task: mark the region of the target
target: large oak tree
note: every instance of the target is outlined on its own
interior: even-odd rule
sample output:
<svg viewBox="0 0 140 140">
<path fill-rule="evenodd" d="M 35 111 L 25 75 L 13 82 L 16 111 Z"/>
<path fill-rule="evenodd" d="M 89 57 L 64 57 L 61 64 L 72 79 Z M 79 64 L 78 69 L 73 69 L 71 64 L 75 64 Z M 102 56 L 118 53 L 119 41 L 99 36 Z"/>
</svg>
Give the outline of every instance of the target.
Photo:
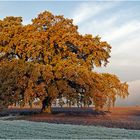
<svg viewBox="0 0 140 140">
<path fill-rule="evenodd" d="M 56 16 L 49 12 L 46 11 L 40 14 L 39 14 L 37 18 L 32 19 L 32 23 L 27 25 L 22 25 L 22 17 L 7 17 L 0 21 L 0 103 L 7 106 L 15 102 L 22 101 L 25 103 L 34 101 L 38 97 L 43 103 L 42 111 L 51 112 L 51 104 L 57 99 L 61 100 L 65 99 L 65 103 L 72 105 L 80 104 L 86 106 L 90 105 L 91 103 L 95 105 L 96 110 L 101 109 L 105 106 L 109 106 L 113 105 L 117 96 L 124 97 L 128 96 L 128 85 L 125 83 L 121 83 L 117 76 L 109 74 L 99 74 L 94 71 L 94 67 L 106 66 L 110 55 L 111 47 L 106 41 L 101 41 L 99 37 L 90 35 L 91 34 L 81 35 L 78 31 L 78 26 L 73 24 L 73 20 L 65 18 L 62 16 Z"/>
</svg>

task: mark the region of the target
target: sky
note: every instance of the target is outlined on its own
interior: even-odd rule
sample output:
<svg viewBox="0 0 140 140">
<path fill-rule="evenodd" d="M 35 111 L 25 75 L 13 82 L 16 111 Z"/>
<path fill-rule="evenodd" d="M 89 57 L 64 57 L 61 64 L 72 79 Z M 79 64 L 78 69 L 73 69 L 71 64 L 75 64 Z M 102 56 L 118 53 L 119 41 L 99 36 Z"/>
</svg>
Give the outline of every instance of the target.
<svg viewBox="0 0 140 140">
<path fill-rule="evenodd" d="M 64 15 L 64 17 L 69 18 L 74 20 L 74 24 L 78 25 L 79 29 L 78 29 L 81 34 L 91 34 L 94 36 L 99 35 L 102 41 L 107 41 L 112 47 L 111 58 L 109 59 L 110 63 L 105 67 L 99 68 L 95 68 L 95 71 L 100 72 L 107 72 L 118 75 L 121 80 L 128 82 L 129 86 L 129 91 L 130 95 L 125 101 L 119 100 L 118 104 L 136 105 L 140 104 L 140 1 L 81 1 L 58 1 L 60 0 L 54 1 L 34 1 L 0 1 L 0 20 L 7 16 L 23 16 L 23 24 L 31 23 L 31 19 L 36 17 L 39 13 L 45 10 L 49 11 L 57 15 Z"/>
</svg>

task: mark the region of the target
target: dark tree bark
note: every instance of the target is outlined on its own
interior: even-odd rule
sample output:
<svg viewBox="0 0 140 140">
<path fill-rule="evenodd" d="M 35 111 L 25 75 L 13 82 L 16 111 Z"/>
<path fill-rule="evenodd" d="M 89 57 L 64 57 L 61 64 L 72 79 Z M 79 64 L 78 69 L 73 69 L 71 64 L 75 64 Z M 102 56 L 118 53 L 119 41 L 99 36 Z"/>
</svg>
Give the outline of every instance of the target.
<svg viewBox="0 0 140 140">
<path fill-rule="evenodd" d="M 46 96 L 42 102 L 42 107 L 41 112 L 51 113 L 52 112 L 51 108 L 51 104 L 52 98 L 48 96 L 47 97 Z"/>
</svg>

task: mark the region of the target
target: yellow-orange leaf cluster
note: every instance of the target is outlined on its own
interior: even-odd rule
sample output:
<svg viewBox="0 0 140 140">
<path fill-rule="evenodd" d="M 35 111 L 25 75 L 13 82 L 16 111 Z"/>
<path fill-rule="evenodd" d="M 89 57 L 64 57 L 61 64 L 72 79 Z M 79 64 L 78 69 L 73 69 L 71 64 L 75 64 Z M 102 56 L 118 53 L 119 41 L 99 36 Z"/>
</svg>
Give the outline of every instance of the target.
<svg viewBox="0 0 140 140">
<path fill-rule="evenodd" d="M 94 67 L 100 67 L 107 64 L 111 48 L 109 44 L 106 42 L 101 41 L 100 37 L 87 34 L 82 36 L 78 31 L 78 27 L 73 24 L 73 20 L 65 18 L 62 16 L 56 16 L 49 12 L 45 11 L 32 20 L 32 23 L 27 25 L 22 25 L 22 17 L 7 17 L 0 21 L 0 103 L 7 105 L 22 101 L 24 103 L 33 101 L 37 98 L 42 100 L 47 97 L 46 101 L 51 103 L 47 104 L 50 105 L 57 99 L 66 104 L 73 105 L 81 105 L 88 106 L 91 104 L 95 105 L 96 109 L 100 109 L 107 105 L 109 107 L 114 104 L 116 97 L 119 96 L 125 98 L 128 94 L 128 85 L 125 83 L 121 83 L 119 79 L 115 75 L 105 74 L 99 74 L 94 71 Z"/>
</svg>

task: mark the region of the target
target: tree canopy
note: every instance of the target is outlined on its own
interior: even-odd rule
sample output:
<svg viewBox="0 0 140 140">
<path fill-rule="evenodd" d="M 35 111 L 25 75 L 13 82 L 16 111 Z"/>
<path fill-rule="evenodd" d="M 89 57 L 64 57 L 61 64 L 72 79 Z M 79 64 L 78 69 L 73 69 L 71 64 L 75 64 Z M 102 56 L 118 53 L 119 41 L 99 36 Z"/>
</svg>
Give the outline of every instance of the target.
<svg viewBox="0 0 140 140">
<path fill-rule="evenodd" d="M 70 105 L 82 105 L 86 106 L 94 103 L 96 109 L 100 109 L 107 105 L 109 106 L 113 105 L 115 101 L 117 96 L 125 98 L 128 94 L 128 85 L 120 81 L 117 76 L 106 73 L 97 73 L 94 71 L 94 67 L 106 66 L 110 57 L 111 46 L 106 42 L 101 40 L 99 36 L 92 36 L 91 34 L 81 35 L 78 31 L 78 26 L 74 25 L 72 19 L 68 19 L 61 16 L 56 16 L 46 10 L 45 12 L 39 14 L 36 18 L 32 19 L 32 23 L 27 25 L 22 25 L 22 17 L 7 17 L 0 21 L 0 103 L 7 106 L 14 103 L 14 102 L 23 101 L 24 103 L 31 102 L 38 98 L 42 101 L 46 98 L 48 98 L 46 105 L 47 110 L 57 98 L 58 99 L 63 100 Z"/>
</svg>

